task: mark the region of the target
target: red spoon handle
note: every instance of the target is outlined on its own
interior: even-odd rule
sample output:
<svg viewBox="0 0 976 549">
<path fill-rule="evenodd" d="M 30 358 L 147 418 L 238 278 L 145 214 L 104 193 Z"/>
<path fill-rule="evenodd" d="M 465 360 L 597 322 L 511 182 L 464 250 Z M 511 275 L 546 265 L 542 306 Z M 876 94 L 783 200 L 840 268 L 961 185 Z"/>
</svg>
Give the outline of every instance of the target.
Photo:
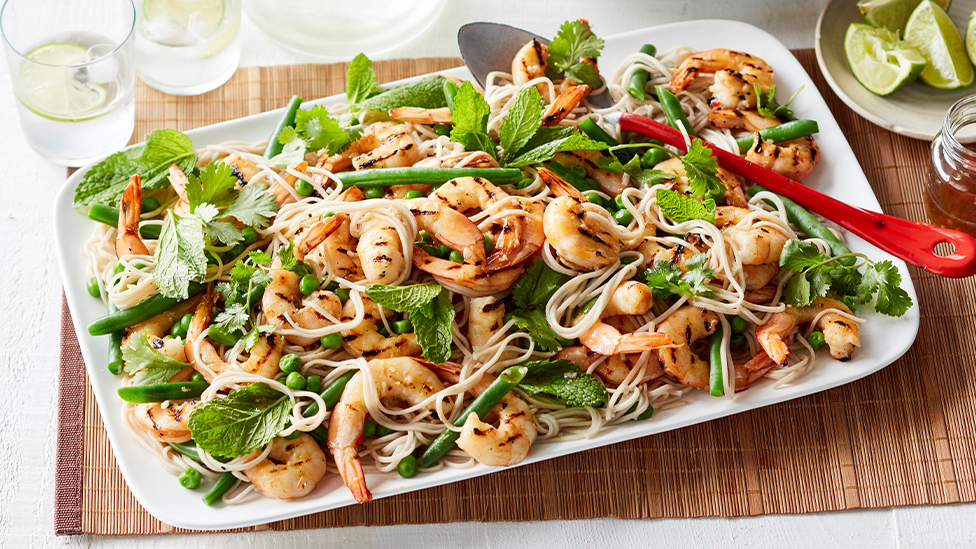
<svg viewBox="0 0 976 549">
<path fill-rule="evenodd" d="M 806 208 L 820 214 L 886 252 L 937 275 L 948 277 L 964 277 L 976 274 L 976 239 L 965 233 L 924 223 L 910 221 L 858 208 L 825 195 L 788 178 L 707 143 L 704 144 L 712 150 L 718 161 L 723 167 L 794 201 Z M 621 130 L 636 132 L 684 150 L 686 146 L 682 134 L 676 129 L 639 115 L 624 112 L 620 118 Z M 952 253 L 944 256 L 936 254 L 934 247 L 943 241 L 953 246 Z"/>
</svg>

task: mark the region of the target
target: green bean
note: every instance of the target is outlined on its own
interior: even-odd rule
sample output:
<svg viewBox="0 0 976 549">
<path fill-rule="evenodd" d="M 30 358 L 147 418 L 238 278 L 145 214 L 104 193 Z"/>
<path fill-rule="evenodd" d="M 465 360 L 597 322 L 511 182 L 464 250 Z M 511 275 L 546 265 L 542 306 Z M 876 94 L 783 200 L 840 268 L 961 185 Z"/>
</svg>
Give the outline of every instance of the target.
<svg viewBox="0 0 976 549">
<path fill-rule="evenodd" d="M 270 136 L 265 150 L 263 156 L 270 159 L 281 153 L 283 145 L 279 142 L 278 137 L 283 129 L 294 126 L 297 113 L 302 103 L 302 98 L 296 95 L 291 97 L 278 123 Z"/>
<path fill-rule="evenodd" d="M 150 318 L 175 306 L 180 300 L 163 296 L 162 294 L 158 294 L 145 300 L 130 308 L 113 312 L 90 323 L 88 329 L 90 335 L 106 335 L 118 330 L 132 326 Z M 190 282 L 187 296 L 191 297 L 207 288 L 204 284 Z"/>
<path fill-rule="evenodd" d="M 473 412 L 481 419 L 493 408 L 520 382 L 528 372 L 527 368 L 519 366 L 514 366 L 503 371 L 494 382 L 471 403 L 458 417 L 454 422 L 454 426 L 459 427 L 463 426 L 468 416 Z M 440 434 L 422 455 L 419 461 L 423 468 L 430 468 L 449 451 L 454 447 L 460 433 L 447 429 Z"/>
<path fill-rule="evenodd" d="M 186 456 L 195 461 L 203 463 L 202 462 L 196 442 L 191 440 L 191 441 L 180 443 L 168 443 L 170 447 L 179 453 Z"/>
<path fill-rule="evenodd" d="M 333 409 L 338 402 L 345 387 L 348 382 L 359 370 L 352 370 L 343 374 L 327 386 L 320 394 L 327 409 Z"/>
<path fill-rule="evenodd" d="M 684 127 L 689 136 L 697 136 L 690 124 L 676 96 L 671 92 L 661 86 L 656 86 L 656 92 L 658 100 L 670 125 L 675 128 L 680 130 L 679 124 Z"/>
<path fill-rule="evenodd" d="M 827 242 L 834 256 L 852 254 L 851 250 L 830 231 L 813 215 L 794 201 L 781 195 L 777 194 L 784 206 L 789 221 L 800 228 L 806 234 L 812 237 L 819 238 Z M 753 185 L 746 192 L 751 196 L 755 196 L 758 192 L 770 191 L 759 185 Z M 856 258 L 848 256 L 837 260 L 841 265 L 852 266 L 856 263 Z M 773 205 L 772 201 L 766 200 L 766 204 Z"/>
<path fill-rule="evenodd" d="M 579 123 L 579 129 L 588 137 L 593 140 L 605 143 L 611 146 L 616 146 L 620 144 L 616 139 L 611 136 L 591 118 L 587 117 Z"/>
<path fill-rule="evenodd" d="M 211 506 L 221 499 L 223 495 L 235 485 L 237 480 L 233 473 L 228 471 L 221 474 L 217 481 L 209 491 L 202 498 L 205 504 Z"/>
<path fill-rule="evenodd" d="M 634 98 L 638 100 L 645 100 L 645 88 L 649 75 L 648 71 L 644 69 L 637 69 L 631 75 L 628 88 L 628 93 Z M 654 57 L 657 51 L 655 46 L 650 44 L 646 44 L 641 47 L 639 52 Z"/>
<path fill-rule="evenodd" d="M 458 86 L 453 81 L 445 79 L 442 86 L 447 106 L 453 115 L 454 110 L 454 99 L 459 90 Z"/>
<path fill-rule="evenodd" d="M 327 447 L 328 443 L 328 426 L 323 423 L 317 427 L 313 430 L 307 433 L 322 447 Z"/>
<path fill-rule="evenodd" d="M 248 301 L 247 305 L 250 307 L 262 301 L 266 286 L 262 284 L 258 284 L 253 286 L 250 291 L 248 295 Z"/>
<path fill-rule="evenodd" d="M 234 346 L 244 334 L 241 330 L 236 330 L 232 332 L 229 332 L 217 325 L 211 325 L 207 336 L 216 343 L 230 347 Z"/>
<path fill-rule="evenodd" d="M 710 362 L 709 391 L 712 396 L 721 397 L 724 393 L 724 385 L 722 367 L 722 350 L 723 330 L 720 324 L 711 336 L 710 341 Z"/>
<path fill-rule="evenodd" d="M 644 154 L 641 160 L 642 167 L 646 169 L 653 169 L 658 164 L 670 158 L 672 156 L 666 150 L 658 148 L 652 148 Z"/>
<path fill-rule="evenodd" d="M 109 333 L 109 342 L 107 362 L 107 369 L 114 375 L 118 375 L 122 373 L 124 364 L 122 358 L 121 346 L 124 336 L 124 331 L 120 329 Z M 109 299 L 108 304 L 108 312 L 111 314 L 118 310 L 116 306 Z"/>
<path fill-rule="evenodd" d="M 515 184 L 522 180 L 522 175 L 520 170 L 516 168 L 442 168 L 405 167 L 401 168 L 382 168 L 345 172 L 338 176 L 344 186 L 373 187 L 379 187 L 408 184 L 421 184 L 438 185 L 459 177 L 480 177 L 490 180 L 494 185 Z"/>
<path fill-rule="evenodd" d="M 88 215 L 89 219 L 114 227 L 118 226 L 119 210 L 112 207 L 99 204 L 95 204 L 90 207 Z M 153 224 L 144 226 L 140 228 L 140 236 L 145 239 L 158 239 L 161 231 L 161 225 L 157 225 Z"/>
<path fill-rule="evenodd" d="M 121 399 L 130 403 L 145 403 L 162 402 L 168 400 L 179 400 L 199 397 L 210 384 L 204 382 L 184 381 L 186 382 L 172 382 L 149 385 L 133 386 L 122 387 L 118 389 L 118 394 Z"/>
<path fill-rule="evenodd" d="M 759 130 L 758 132 L 763 139 L 775 143 L 801 138 L 819 132 L 819 128 L 817 122 L 813 120 L 794 120 L 778 125 Z M 754 134 L 748 136 L 736 139 L 740 154 L 747 152 L 754 142 Z"/>
</svg>

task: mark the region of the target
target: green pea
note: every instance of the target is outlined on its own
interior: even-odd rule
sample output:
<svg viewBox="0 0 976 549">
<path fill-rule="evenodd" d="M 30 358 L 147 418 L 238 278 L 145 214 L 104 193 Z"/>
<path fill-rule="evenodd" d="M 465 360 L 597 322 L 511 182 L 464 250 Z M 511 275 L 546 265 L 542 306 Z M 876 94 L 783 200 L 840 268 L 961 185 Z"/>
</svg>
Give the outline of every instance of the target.
<svg viewBox="0 0 976 549">
<path fill-rule="evenodd" d="M 455 250 L 452 250 L 449 254 L 449 260 L 458 263 L 464 263 L 464 258 L 462 253 Z"/>
<path fill-rule="evenodd" d="M 295 183 L 294 188 L 297 193 L 302 196 L 311 196 L 314 191 L 313 185 L 304 179 L 300 179 Z"/>
<path fill-rule="evenodd" d="M 344 303 L 348 300 L 349 296 L 349 290 L 345 288 L 340 288 L 336 290 L 335 289 L 334 294 L 339 298 L 342 303 Z"/>
<path fill-rule="evenodd" d="M 739 334 L 745 331 L 748 325 L 748 323 L 744 318 L 737 316 L 730 318 L 730 325 L 732 332 Z"/>
<path fill-rule="evenodd" d="M 411 454 L 401 459 L 397 466 L 397 471 L 400 476 L 404 478 L 410 478 L 416 475 L 417 469 L 417 458 Z"/>
<path fill-rule="evenodd" d="M 743 347 L 746 343 L 746 338 L 743 334 L 739 333 L 740 334 L 733 334 L 730 338 L 730 344 L 731 348 L 737 349 Z"/>
<path fill-rule="evenodd" d="M 384 187 L 370 187 L 363 190 L 364 197 L 367 199 L 379 199 L 384 197 L 386 191 Z"/>
<path fill-rule="evenodd" d="M 396 431 L 388 428 L 380 424 L 377 424 L 376 429 L 376 435 L 381 437 L 389 435 L 395 433 Z"/>
<path fill-rule="evenodd" d="M 310 274 L 302 277 L 299 283 L 299 290 L 304 295 L 309 295 L 317 290 L 321 284 L 318 278 Z"/>
<path fill-rule="evenodd" d="M 420 230 L 417 235 L 418 239 L 423 242 L 430 241 L 431 237 L 429 233 L 425 230 Z"/>
<path fill-rule="evenodd" d="M 340 288 L 340 287 L 337 281 L 333 280 L 332 279 L 324 288 L 328 291 L 334 292 Z"/>
<path fill-rule="evenodd" d="M 181 331 L 188 332 L 190 326 L 193 319 L 194 315 L 189 313 L 182 317 L 179 323 L 181 328 Z"/>
<path fill-rule="evenodd" d="M 633 220 L 633 216 L 627 209 L 621 209 L 613 214 L 614 219 L 621 225 L 629 225 Z"/>
<path fill-rule="evenodd" d="M 100 297 L 100 290 L 97 278 L 95 277 L 90 277 L 86 283 L 86 287 L 89 294 L 93 297 Z"/>
<path fill-rule="evenodd" d="M 530 186 L 534 181 L 534 179 L 530 178 L 523 178 L 516 186 L 517 189 L 524 189 Z"/>
<path fill-rule="evenodd" d="M 367 438 L 375 436 L 377 427 L 377 424 L 370 420 L 366 420 L 364 424 L 363 436 Z"/>
<path fill-rule="evenodd" d="M 443 259 L 447 259 L 452 251 L 449 247 L 444 244 L 438 244 L 437 249 L 437 256 Z"/>
<path fill-rule="evenodd" d="M 317 375 L 309 375 L 306 379 L 306 390 L 317 393 L 321 391 L 321 377 Z"/>
<path fill-rule="evenodd" d="M 388 330 L 387 330 L 385 326 L 380 326 L 377 331 L 378 333 L 384 337 L 388 337 L 390 335 Z"/>
<path fill-rule="evenodd" d="M 328 218 L 332 217 L 336 214 L 333 212 L 327 212 L 321 216 L 321 219 L 324 220 Z"/>
<path fill-rule="evenodd" d="M 424 195 L 422 191 L 416 190 L 410 190 L 406 192 L 405 197 L 407 199 L 411 199 L 422 198 Z"/>
<path fill-rule="evenodd" d="M 296 354 L 288 354 L 280 358 L 279 367 L 281 371 L 287 374 L 296 373 L 301 369 L 302 363 L 301 358 Z"/>
<path fill-rule="evenodd" d="M 490 252 L 491 251 L 493 247 L 493 243 L 492 238 L 490 235 L 486 234 L 484 236 L 484 242 L 486 253 Z"/>
<path fill-rule="evenodd" d="M 124 266 L 121 262 L 117 262 L 114 268 L 113 269 L 113 276 L 122 273 L 124 270 Z"/>
<path fill-rule="evenodd" d="M 334 333 L 320 337 L 320 344 L 324 347 L 330 349 L 337 349 L 341 347 L 342 337 L 340 333 Z"/>
<path fill-rule="evenodd" d="M 825 342 L 824 333 L 817 331 L 811 333 L 807 336 L 807 340 L 810 345 L 814 351 L 818 351 L 823 348 Z"/>
<path fill-rule="evenodd" d="M 629 204 L 629 201 L 627 201 L 622 194 L 615 196 L 614 198 L 614 202 L 618 210 L 621 209 L 626 209 L 625 204 Z"/>
<path fill-rule="evenodd" d="M 296 371 L 291 371 L 293 372 L 288 373 L 285 383 L 287 387 L 293 390 L 301 390 L 305 388 L 307 383 L 306 379 L 303 375 Z"/>
<path fill-rule="evenodd" d="M 185 338 L 187 333 L 185 329 L 184 331 L 182 328 L 181 322 L 177 322 L 171 326 L 170 333 L 173 337 Z"/>
<path fill-rule="evenodd" d="M 450 136 L 452 131 L 453 127 L 452 125 L 444 124 L 438 124 L 431 127 L 434 133 L 440 136 Z"/>
<path fill-rule="evenodd" d="M 192 468 L 188 468 L 179 475 L 178 479 L 181 486 L 188 489 L 195 489 L 199 487 L 201 480 L 201 476 L 198 470 Z"/>
<path fill-rule="evenodd" d="M 632 263 L 636 261 L 637 258 L 633 256 L 625 256 L 627 257 L 622 257 L 621 256 L 620 261 L 622 265 L 627 265 Z"/>
<path fill-rule="evenodd" d="M 605 202 L 602 196 L 592 191 L 587 192 L 583 193 L 589 202 L 602 207 L 605 207 Z"/>
<path fill-rule="evenodd" d="M 642 156 L 641 163 L 642 167 L 646 169 L 653 169 L 658 164 L 668 159 L 670 156 L 666 151 L 658 148 L 651 148 Z"/>
<path fill-rule="evenodd" d="M 191 376 L 190 380 L 196 382 L 204 382 L 205 380 L 204 376 L 200 373 L 196 371 L 194 371 Z"/>
<path fill-rule="evenodd" d="M 243 242 L 245 246 L 249 246 L 257 242 L 258 235 L 255 229 L 251 227 L 245 227 L 242 231 L 244 238 Z"/>
<path fill-rule="evenodd" d="M 240 256 L 244 252 L 245 248 L 244 243 L 239 243 L 225 253 L 224 257 L 225 259 L 225 263 L 233 260 Z"/>
<path fill-rule="evenodd" d="M 409 333 L 414 331 L 414 328 L 410 320 L 401 320 L 393 323 L 392 326 L 394 333 L 401 334 Z"/>
<path fill-rule="evenodd" d="M 160 201 L 153 197 L 147 197 L 142 199 L 141 206 L 141 210 L 143 213 L 147 212 L 151 212 L 156 210 L 161 206 Z"/>
</svg>

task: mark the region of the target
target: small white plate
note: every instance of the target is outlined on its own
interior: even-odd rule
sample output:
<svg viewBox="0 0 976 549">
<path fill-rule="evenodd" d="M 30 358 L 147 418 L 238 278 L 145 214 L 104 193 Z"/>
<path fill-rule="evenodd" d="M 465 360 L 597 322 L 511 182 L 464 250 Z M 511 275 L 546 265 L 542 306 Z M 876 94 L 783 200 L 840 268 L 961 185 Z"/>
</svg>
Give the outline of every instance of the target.
<svg viewBox="0 0 976 549">
<path fill-rule="evenodd" d="M 106 370 L 107 338 L 88 336 L 86 324 L 105 314 L 104 305 L 86 293 L 85 261 L 80 251 L 92 229 L 92 222 L 72 209 L 73 194 L 87 167 L 74 174 L 61 189 L 55 201 L 55 227 L 62 279 L 87 370 L 119 467 L 135 498 L 154 516 L 167 524 L 190 529 L 228 529 L 270 522 L 353 504 L 354 500 L 330 465 L 330 471 L 309 496 L 292 502 L 258 497 L 240 505 L 208 507 L 201 502 L 202 490 L 190 491 L 181 487 L 175 478 L 162 472 L 156 462 L 131 437 L 120 417 L 120 402 L 116 393 L 121 381 Z M 607 72 L 646 42 L 656 44 L 661 51 L 683 44 L 702 49 L 731 48 L 759 55 L 775 68 L 781 96 L 788 97 L 801 86 L 806 87 L 791 107 L 805 118 L 817 119 L 821 131 L 817 137 L 823 160 L 806 183 L 820 191 L 857 206 L 880 212 L 880 207 L 852 151 L 813 82 L 787 48 L 768 33 L 750 25 L 736 21 L 704 20 L 665 25 L 608 37 L 601 61 Z M 906 352 L 914 340 L 920 323 L 917 305 L 901 318 L 893 319 L 860 309 L 867 322 L 861 328 L 862 347 L 850 362 L 838 362 L 822 352 L 810 373 L 796 385 L 775 391 L 765 378 L 730 402 L 695 390 L 687 399 L 688 405 L 656 414 L 652 419 L 606 429 L 593 439 L 553 444 L 535 443 L 525 464 L 658 433 L 776 403 L 794 399 L 854 381 L 882 369 Z M 266 138 L 281 114 L 281 109 L 186 132 L 197 148 L 229 140 L 255 142 Z M 375 498 L 381 498 L 491 473 L 499 470 L 481 465 L 465 470 L 448 469 L 407 479 L 391 474 L 367 473 L 367 482 Z M 905 263 L 852 236 L 847 241 L 852 250 L 868 254 L 874 260 L 891 259 L 902 275 L 904 289 L 918 302 Z M 345 100 L 344 94 L 310 103 L 327 104 Z M 464 68 L 445 72 L 463 78 L 471 76 Z"/>
<path fill-rule="evenodd" d="M 886 96 L 879 96 L 869 91 L 856 80 L 847 61 L 844 43 L 847 30 L 851 23 L 865 23 L 859 13 L 855 0 L 831 0 L 823 10 L 818 21 L 815 39 L 816 52 L 818 63 L 830 87 L 847 106 L 871 122 L 883 128 L 908 137 L 924 140 L 932 140 L 941 129 L 946 112 L 960 98 L 976 93 L 976 86 L 972 85 L 957 90 L 940 90 L 924 84 L 920 79 Z M 969 17 L 976 5 L 975 0 L 954 0 L 948 12 L 961 35 L 965 30 Z"/>
</svg>

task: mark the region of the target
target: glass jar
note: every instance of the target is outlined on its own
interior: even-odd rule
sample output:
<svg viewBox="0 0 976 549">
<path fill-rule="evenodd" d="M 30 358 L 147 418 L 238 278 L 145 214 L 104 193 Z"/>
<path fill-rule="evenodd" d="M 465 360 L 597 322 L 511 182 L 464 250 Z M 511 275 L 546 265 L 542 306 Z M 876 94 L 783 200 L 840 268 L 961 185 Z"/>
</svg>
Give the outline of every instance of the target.
<svg viewBox="0 0 976 549">
<path fill-rule="evenodd" d="M 923 195 L 924 209 L 929 220 L 936 225 L 959 230 L 976 237 L 976 94 L 957 101 L 947 112 L 942 129 L 931 143 L 929 172 Z"/>
</svg>

